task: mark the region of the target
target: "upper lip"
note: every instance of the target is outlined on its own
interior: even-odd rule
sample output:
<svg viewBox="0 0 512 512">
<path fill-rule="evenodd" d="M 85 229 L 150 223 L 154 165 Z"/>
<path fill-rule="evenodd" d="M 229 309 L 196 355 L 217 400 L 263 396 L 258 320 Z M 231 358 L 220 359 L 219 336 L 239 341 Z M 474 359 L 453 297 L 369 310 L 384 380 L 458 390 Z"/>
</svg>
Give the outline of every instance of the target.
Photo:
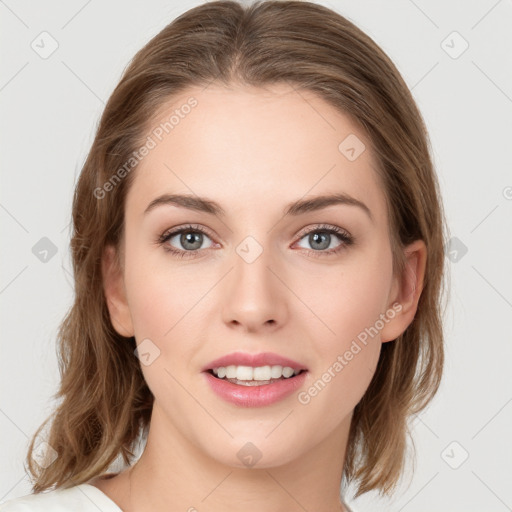
<svg viewBox="0 0 512 512">
<path fill-rule="evenodd" d="M 226 367 L 230 365 L 258 367 L 279 365 L 285 367 L 290 367 L 297 370 L 308 370 L 303 364 L 286 357 L 284 357 L 274 353 L 266 352 L 256 354 L 252 354 L 240 352 L 235 352 L 216 359 L 205 365 L 201 371 L 205 371 L 220 367 Z"/>
</svg>

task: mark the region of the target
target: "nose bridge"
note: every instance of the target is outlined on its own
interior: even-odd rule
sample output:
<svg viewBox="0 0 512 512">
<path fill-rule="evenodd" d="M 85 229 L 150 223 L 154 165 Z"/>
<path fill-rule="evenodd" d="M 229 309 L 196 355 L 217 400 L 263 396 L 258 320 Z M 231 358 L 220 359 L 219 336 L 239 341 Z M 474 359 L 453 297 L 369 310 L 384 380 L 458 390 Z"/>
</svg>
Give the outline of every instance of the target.
<svg viewBox="0 0 512 512">
<path fill-rule="evenodd" d="M 285 295 L 282 290 L 283 286 L 274 274 L 275 259 L 270 248 L 266 242 L 262 244 L 252 236 L 248 236 L 235 247 L 233 258 L 233 272 L 231 272 L 228 289 L 225 298 L 223 313 L 225 322 L 244 325 L 248 330 L 256 330 L 265 326 L 281 324 L 286 313 Z"/>
</svg>

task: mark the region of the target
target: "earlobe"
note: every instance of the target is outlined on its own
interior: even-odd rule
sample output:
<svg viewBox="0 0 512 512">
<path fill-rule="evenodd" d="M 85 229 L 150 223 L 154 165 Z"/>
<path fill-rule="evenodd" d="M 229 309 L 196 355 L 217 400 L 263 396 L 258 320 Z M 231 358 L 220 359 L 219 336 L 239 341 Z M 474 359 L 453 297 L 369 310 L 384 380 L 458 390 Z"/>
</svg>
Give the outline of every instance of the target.
<svg viewBox="0 0 512 512">
<path fill-rule="evenodd" d="M 134 336 L 134 330 L 125 290 L 123 273 L 118 261 L 116 250 L 113 246 L 106 246 L 102 258 L 102 272 L 104 293 L 112 324 L 117 333 L 125 337 L 130 337 Z"/>
<path fill-rule="evenodd" d="M 406 266 L 403 275 L 395 280 L 392 292 L 389 299 L 389 307 L 395 311 L 393 318 L 389 321 L 381 332 L 381 341 L 385 342 L 394 340 L 404 332 L 414 319 L 423 287 L 426 266 L 427 252 L 426 246 L 423 240 L 417 240 L 405 248 Z"/>
</svg>

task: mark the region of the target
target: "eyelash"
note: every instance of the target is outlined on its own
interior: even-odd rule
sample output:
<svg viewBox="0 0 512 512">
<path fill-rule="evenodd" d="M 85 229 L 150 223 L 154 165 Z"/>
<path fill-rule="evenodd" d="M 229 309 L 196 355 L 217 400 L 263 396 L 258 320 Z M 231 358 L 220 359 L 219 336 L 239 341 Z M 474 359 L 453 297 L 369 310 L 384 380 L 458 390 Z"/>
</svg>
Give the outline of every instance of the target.
<svg viewBox="0 0 512 512">
<path fill-rule="evenodd" d="M 333 225 L 319 225 L 301 234 L 299 241 L 308 235 L 316 232 L 332 234 L 336 235 L 342 243 L 336 248 L 328 250 L 316 250 L 305 249 L 307 253 L 314 257 L 332 256 L 340 252 L 355 243 L 355 238 L 343 229 Z M 157 244 L 163 246 L 164 250 L 180 258 L 184 258 L 193 257 L 205 249 L 199 249 L 187 251 L 176 249 L 169 245 L 163 245 L 177 234 L 181 234 L 186 232 L 190 232 L 194 233 L 198 232 L 212 238 L 210 234 L 205 229 L 198 225 L 193 225 L 189 224 L 169 232 L 165 232 L 157 238 Z"/>
</svg>

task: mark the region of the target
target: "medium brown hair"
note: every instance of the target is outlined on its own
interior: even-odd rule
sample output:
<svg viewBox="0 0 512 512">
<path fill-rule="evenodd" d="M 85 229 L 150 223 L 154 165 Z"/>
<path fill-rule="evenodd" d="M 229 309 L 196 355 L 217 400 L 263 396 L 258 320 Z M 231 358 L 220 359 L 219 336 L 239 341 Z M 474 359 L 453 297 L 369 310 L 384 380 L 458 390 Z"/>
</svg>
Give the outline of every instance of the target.
<svg viewBox="0 0 512 512">
<path fill-rule="evenodd" d="M 235 1 L 212 1 L 191 9 L 170 23 L 135 55 L 107 103 L 93 143 L 78 180 L 73 201 L 73 230 L 71 244 L 76 299 L 59 328 L 58 348 L 61 385 L 55 396 L 61 402 L 32 437 L 26 461 L 33 480 L 33 492 L 81 484 L 105 472 L 120 456 L 126 465 L 133 463 L 135 442 L 147 435 L 153 400 L 134 352 L 136 341 L 119 335 L 112 326 L 103 289 L 101 259 L 105 246 L 119 247 L 124 225 L 124 201 L 135 174 L 133 170 L 100 199 L 94 191 L 103 186 L 140 146 L 147 126 L 165 102 L 192 86 L 206 86 L 213 81 L 261 87 L 284 82 L 299 90 L 311 91 L 361 125 L 370 139 L 387 202 L 394 272 L 399 276 L 405 269 L 403 246 L 421 238 L 426 244 L 427 256 L 424 284 L 414 320 L 396 340 L 384 344 L 373 380 L 354 410 L 343 471 L 344 481 L 357 483 L 356 497 L 373 489 L 389 495 L 403 473 L 409 431 L 408 419 L 428 405 L 439 387 L 444 361 L 441 300 L 446 228 L 438 182 L 432 164 L 426 127 L 410 92 L 393 63 L 371 38 L 342 16 L 326 7 L 303 1 L 260 1 L 245 7 Z M 33 460 L 36 439 L 51 419 L 51 426 L 45 439 L 59 455 L 46 469 Z"/>
</svg>

